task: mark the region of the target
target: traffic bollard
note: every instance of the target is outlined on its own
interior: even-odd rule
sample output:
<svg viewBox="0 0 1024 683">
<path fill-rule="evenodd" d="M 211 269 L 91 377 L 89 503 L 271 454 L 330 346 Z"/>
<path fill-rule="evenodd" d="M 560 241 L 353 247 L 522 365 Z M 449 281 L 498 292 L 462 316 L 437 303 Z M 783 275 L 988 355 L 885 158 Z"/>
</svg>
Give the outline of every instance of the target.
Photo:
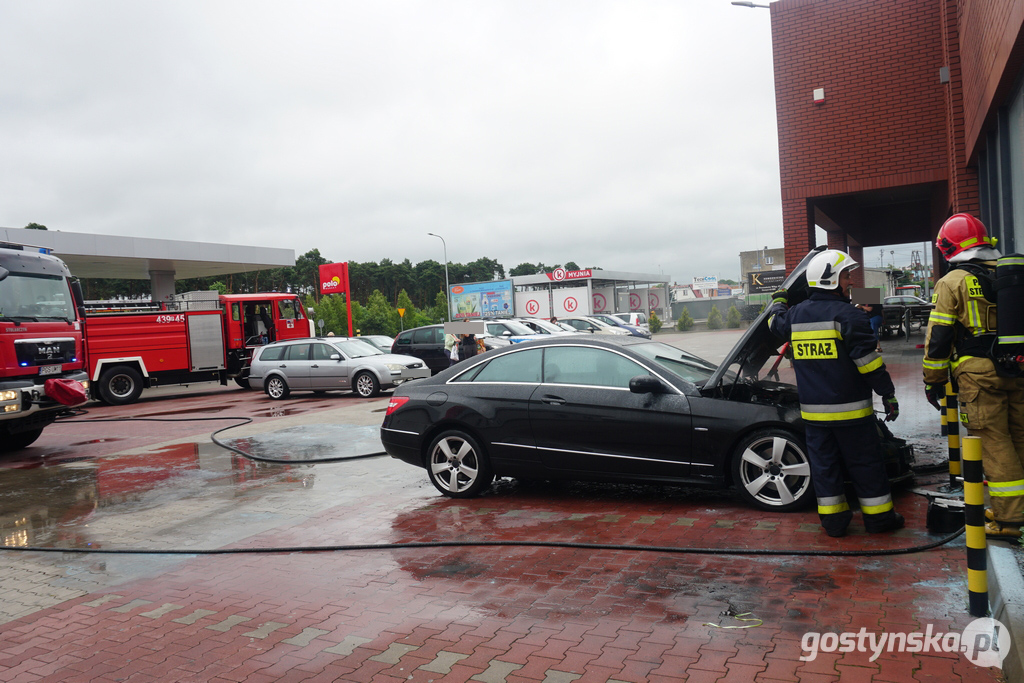
<svg viewBox="0 0 1024 683">
<path fill-rule="evenodd" d="M 948 441 L 949 461 L 949 490 L 957 490 L 961 488 L 960 480 L 962 475 L 961 456 L 960 423 L 959 416 L 958 395 L 954 392 L 952 382 L 946 384 L 946 400 L 945 421 Z"/>
<path fill-rule="evenodd" d="M 964 492 L 969 604 L 969 613 L 975 617 L 983 617 L 988 615 L 989 607 L 987 588 L 987 559 L 986 555 L 987 541 L 985 530 L 982 449 L 980 437 L 966 436 L 963 441 Z"/>
</svg>

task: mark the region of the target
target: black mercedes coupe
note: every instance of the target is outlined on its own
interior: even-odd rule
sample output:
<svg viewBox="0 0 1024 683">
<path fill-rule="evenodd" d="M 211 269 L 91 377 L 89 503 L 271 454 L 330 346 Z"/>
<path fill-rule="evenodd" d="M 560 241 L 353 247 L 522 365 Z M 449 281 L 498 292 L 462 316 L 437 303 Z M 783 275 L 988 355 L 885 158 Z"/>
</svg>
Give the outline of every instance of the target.
<svg viewBox="0 0 1024 683">
<path fill-rule="evenodd" d="M 469 359 L 430 378 L 399 386 L 390 400 L 381 429 L 382 445 L 391 456 L 425 469 L 433 485 L 446 496 L 464 498 L 479 495 L 498 477 L 733 487 L 748 503 L 765 510 L 786 511 L 804 507 L 814 499 L 796 390 L 783 344 L 768 331 L 767 312 L 762 313 L 719 366 L 662 342 L 639 338 L 589 335 L 559 336 L 519 343 Z M 891 480 L 898 481 L 911 477 L 912 447 L 892 436 L 879 420 Z M 793 304 L 805 295 L 804 260 L 787 280 Z"/>
</svg>

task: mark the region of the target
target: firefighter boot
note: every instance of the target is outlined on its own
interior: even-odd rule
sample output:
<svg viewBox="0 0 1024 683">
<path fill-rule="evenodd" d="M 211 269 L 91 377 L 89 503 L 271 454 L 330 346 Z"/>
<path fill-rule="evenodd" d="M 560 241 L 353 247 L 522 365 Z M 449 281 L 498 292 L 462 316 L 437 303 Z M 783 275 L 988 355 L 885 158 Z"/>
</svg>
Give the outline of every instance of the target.
<svg viewBox="0 0 1024 683">
<path fill-rule="evenodd" d="M 891 514 L 871 515 L 865 515 L 865 526 L 868 533 L 881 533 L 898 530 L 905 526 L 905 520 L 903 516 L 891 510 Z"/>
<path fill-rule="evenodd" d="M 847 529 L 853 517 L 853 513 L 849 509 L 838 513 L 826 514 L 820 516 L 822 526 L 830 537 L 844 537 L 847 533 Z"/>
</svg>

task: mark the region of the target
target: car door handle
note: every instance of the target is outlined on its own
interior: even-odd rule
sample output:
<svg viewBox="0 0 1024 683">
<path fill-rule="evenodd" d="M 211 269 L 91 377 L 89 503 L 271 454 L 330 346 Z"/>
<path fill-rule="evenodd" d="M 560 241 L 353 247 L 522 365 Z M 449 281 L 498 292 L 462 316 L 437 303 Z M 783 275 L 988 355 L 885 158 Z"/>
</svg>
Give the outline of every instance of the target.
<svg viewBox="0 0 1024 683">
<path fill-rule="evenodd" d="M 279 368 L 285 368 L 287 367 L 286 364 L 283 364 L 279 365 Z"/>
<path fill-rule="evenodd" d="M 563 398 L 555 396 L 550 395 L 546 395 L 541 398 L 541 401 L 547 404 L 554 405 L 563 405 L 567 402 Z"/>
<path fill-rule="evenodd" d="M 319 368 L 319 366 L 318 364 L 314 364 L 310 367 L 313 368 Z"/>
</svg>

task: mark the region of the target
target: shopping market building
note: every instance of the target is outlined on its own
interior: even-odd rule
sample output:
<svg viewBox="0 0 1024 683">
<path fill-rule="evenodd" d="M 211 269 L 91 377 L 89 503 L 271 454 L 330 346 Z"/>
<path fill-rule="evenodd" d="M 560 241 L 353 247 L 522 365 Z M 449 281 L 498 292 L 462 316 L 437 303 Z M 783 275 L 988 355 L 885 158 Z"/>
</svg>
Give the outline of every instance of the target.
<svg viewBox="0 0 1024 683">
<path fill-rule="evenodd" d="M 515 312 L 516 316 L 546 318 L 599 313 L 644 312 L 648 317 L 654 312 L 663 320 L 668 320 L 670 315 L 669 287 L 670 276 L 591 269 L 571 271 L 560 268 L 553 271 L 534 275 L 512 277 L 515 294 Z"/>
<path fill-rule="evenodd" d="M 790 269 L 815 245 L 815 225 L 827 231 L 829 247 L 845 249 L 863 263 L 865 249 L 882 245 L 933 241 L 942 222 L 954 212 L 968 212 L 980 217 L 1005 253 L 1024 250 L 1024 94 L 1021 81 L 1024 62 L 1024 0 L 779 0 L 769 5 L 773 45 L 786 263 Z M 942 262 L 933 250 L 929 262 Z"/>
</svg>

